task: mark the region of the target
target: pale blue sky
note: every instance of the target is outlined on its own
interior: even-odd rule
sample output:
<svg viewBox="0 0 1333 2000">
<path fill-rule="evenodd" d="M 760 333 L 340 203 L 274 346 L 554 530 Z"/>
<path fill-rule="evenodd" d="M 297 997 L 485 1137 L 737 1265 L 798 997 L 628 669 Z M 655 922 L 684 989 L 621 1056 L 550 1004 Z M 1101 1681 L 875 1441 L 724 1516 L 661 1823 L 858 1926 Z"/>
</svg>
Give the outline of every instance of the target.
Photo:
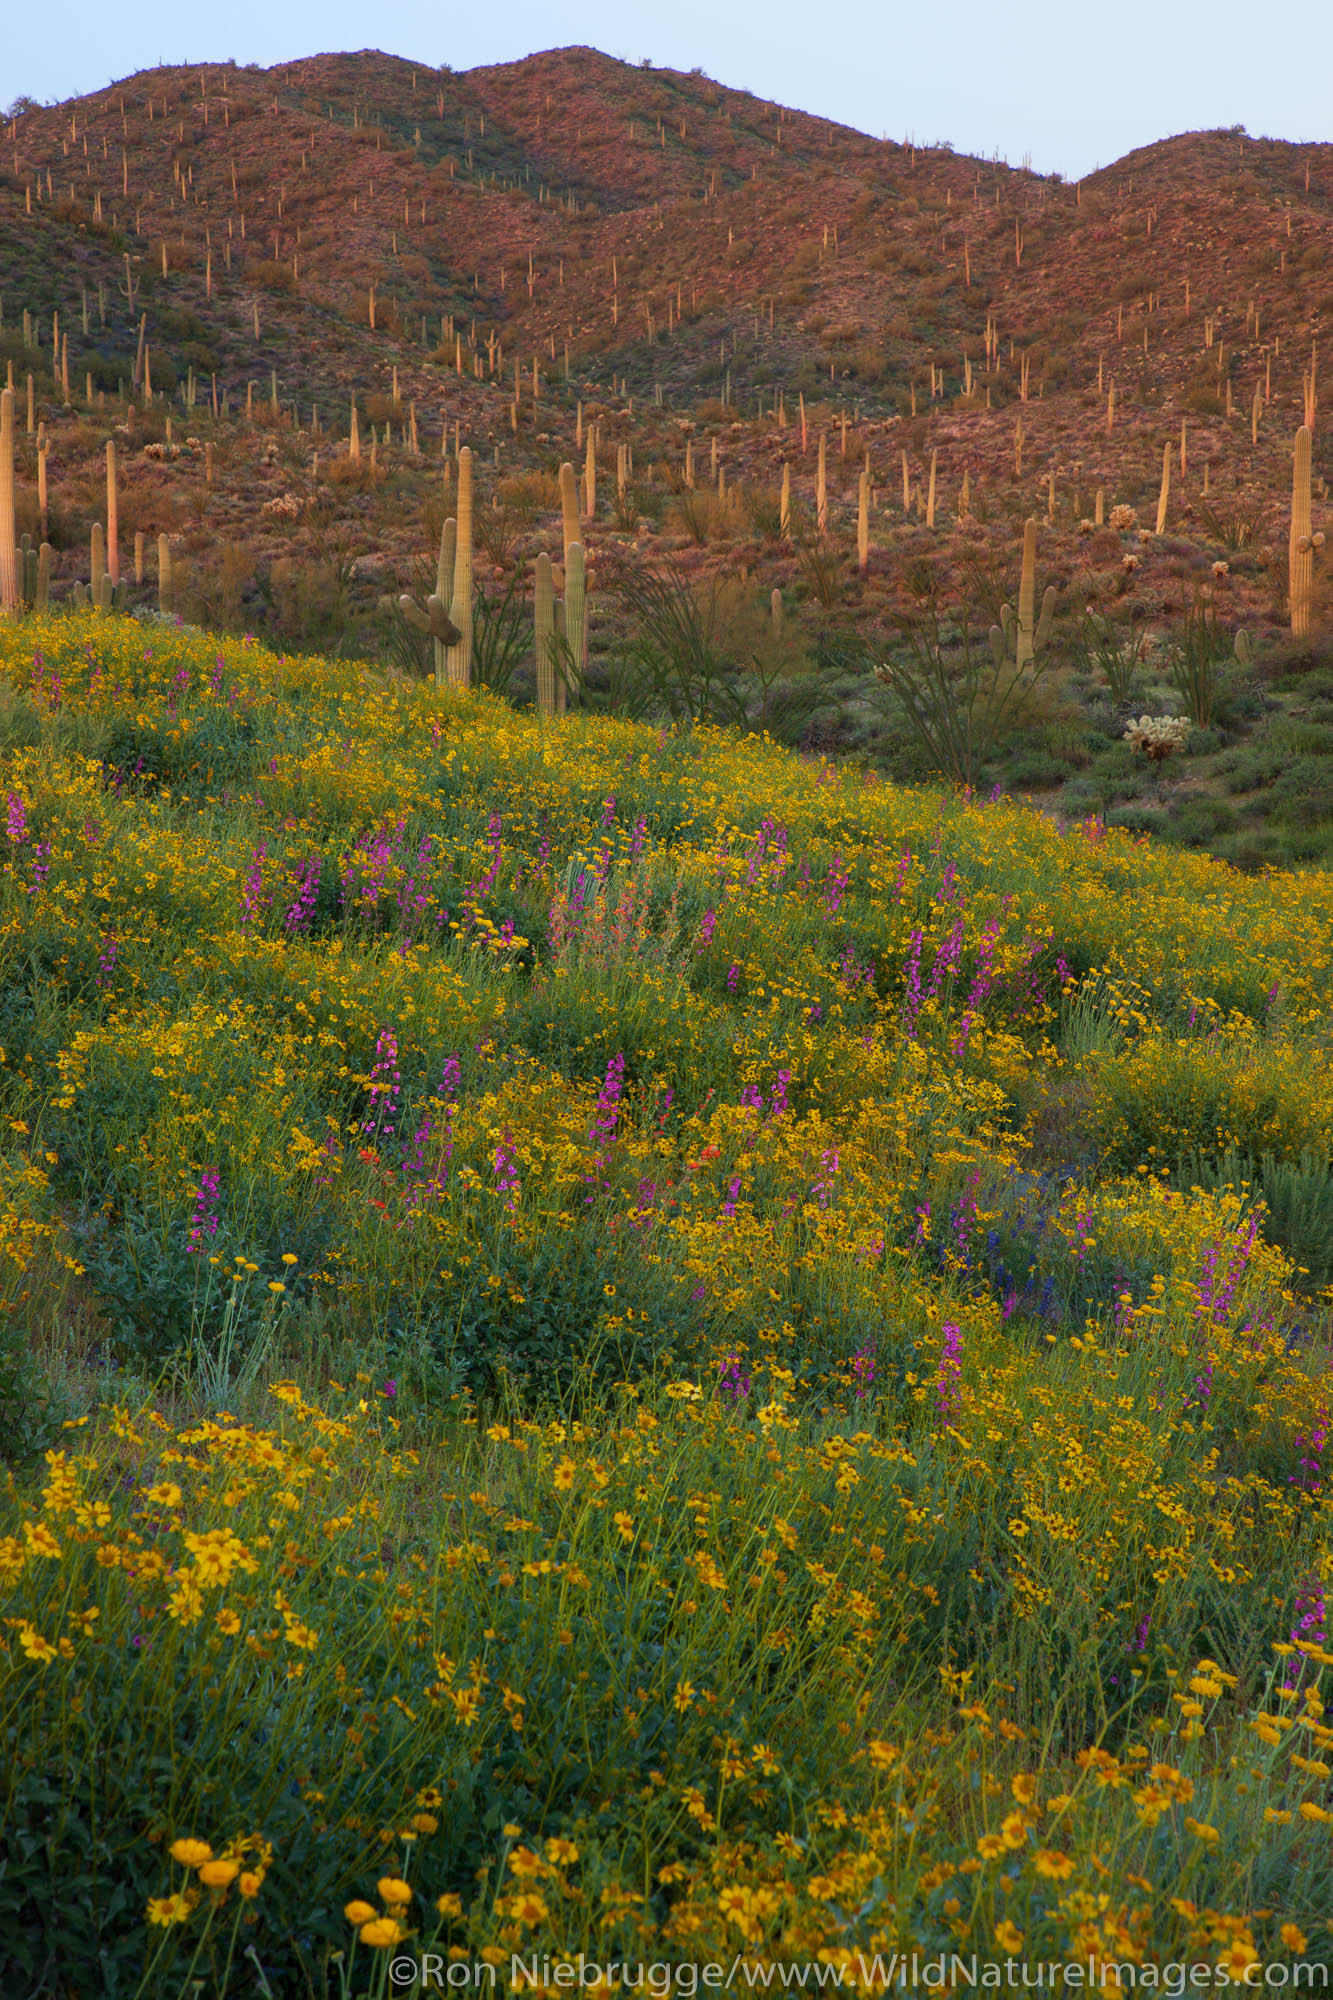
<svg viewBox="0 0 1333 2000">
<path fill-rule="evenodd" d="M 856 0 L 670 0 L 650 8 L 630 0 L 430 6 L 421 1 L 239 0 L 209 10 L 150 0 L 115 6 L 77 0 L 62 14 L 21 6 L 0 39 L 0 107 L 24 92 L 44 101 L 72 96 L 161 61 L 226 60 L 267 64 L 327 50 L 372 47 L 461 70 L 576 42 L 686 70 L 696 66 L 731 85 L 889 137 L 951 142 L 957 149 L 1078 176 L 1158 137 L 1185 130 L 1242 124 L 1252 133 L 1305 141 L 1333 139 L 1333 12 L 1315 0 L 1270 0 L 1260 7 L 1234 0 L 1081 0 L 913 0 L 913 5 Z"/>
</svg>

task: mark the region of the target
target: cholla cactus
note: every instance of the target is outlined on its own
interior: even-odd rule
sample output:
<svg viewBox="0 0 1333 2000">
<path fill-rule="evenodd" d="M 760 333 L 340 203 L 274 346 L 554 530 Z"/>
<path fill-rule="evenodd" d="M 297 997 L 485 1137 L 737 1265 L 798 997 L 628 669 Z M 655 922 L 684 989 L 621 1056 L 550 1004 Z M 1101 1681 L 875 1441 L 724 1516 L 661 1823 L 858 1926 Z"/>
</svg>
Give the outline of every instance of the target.
<svg viewBox="0 0 1333 2000">
<path fill-rule="evenodd" d="M 1136 528 L 1138 520 L 1136 509 L 1124 503 L 1120 503 L 1112 507 L 1109 517 L 1108 525 L 1114 532 L 1128 532 Z"/>
<path fill-rule="evenodd" d="M 1192 726 L 1184 716 L 1160 717 L 1142 715 L 1128 724 L 1124 733 L 1124 740 L 1155 763 L 1161 762 L 1185 747 Z"/>
</svg>

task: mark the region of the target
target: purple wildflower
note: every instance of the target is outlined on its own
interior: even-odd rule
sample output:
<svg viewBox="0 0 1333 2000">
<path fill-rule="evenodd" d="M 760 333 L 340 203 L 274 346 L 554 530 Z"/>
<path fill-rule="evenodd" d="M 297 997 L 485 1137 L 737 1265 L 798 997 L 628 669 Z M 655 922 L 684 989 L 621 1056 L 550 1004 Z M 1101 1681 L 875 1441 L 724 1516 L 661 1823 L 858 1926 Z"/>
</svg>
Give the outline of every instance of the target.
<svg viewBox="0 0 1333 2000">
<path fill-rule="evenodd" d="M 215 1170 L 206 1167 L 202 1170 L 196 1194 L 191 1226 L 187 1239 L 187 1253 L 197 1254 L 201 1246 L 203 1237 L 216 1235 L 218 1224 L 218 1207 L 219 1177 Z"/>
<path fill-rule="evenodd" d="M 936 1381 L 936 1396 L 937 1410 L 949 1422 L 957 1411 L 958 1389 L 962 1371 L 959 1357 L 961 1349 L 961 1332 L 957 1325 L 946 1322 L 942 1328 L 943 1343 Z"/>
</svg>

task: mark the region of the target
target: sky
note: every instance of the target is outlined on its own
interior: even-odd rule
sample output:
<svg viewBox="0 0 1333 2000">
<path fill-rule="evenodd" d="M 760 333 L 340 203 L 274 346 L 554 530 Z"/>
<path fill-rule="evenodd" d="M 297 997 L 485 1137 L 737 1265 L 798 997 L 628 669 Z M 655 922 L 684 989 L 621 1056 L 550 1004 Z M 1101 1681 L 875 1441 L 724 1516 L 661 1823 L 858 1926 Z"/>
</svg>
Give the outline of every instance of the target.
<svg viewBox="0 0 1333 2000">
<path fill-rule="evenodd" d="M 0 109 L 22 94 L 53 103 L 158 64 L 230 60 L 266 65 L 318 53 L 371 46 L 424 63 L 464 70 L 578 42 L 636 62 L 704 71 L 722 83 L 882 136 L 933 144 L 1077 178 L 1157 138 L 1188 130 L 1243 125 L 1252 136 L 1333 141 L 1333 11 L 1314 0 L 1154 0 L 1096 6 L 1065 0 L 912 0 L 673 0 L 648 7 L 635 0 L 547 0 L 461 7 L 406 0 L 354 6 L 341 0 L 238 0 L 211 10 L 147 0 L 120 7 L 75 0 L 59 33 L 41 8 L 22 6 L 0 40 Z"/>
</svg>

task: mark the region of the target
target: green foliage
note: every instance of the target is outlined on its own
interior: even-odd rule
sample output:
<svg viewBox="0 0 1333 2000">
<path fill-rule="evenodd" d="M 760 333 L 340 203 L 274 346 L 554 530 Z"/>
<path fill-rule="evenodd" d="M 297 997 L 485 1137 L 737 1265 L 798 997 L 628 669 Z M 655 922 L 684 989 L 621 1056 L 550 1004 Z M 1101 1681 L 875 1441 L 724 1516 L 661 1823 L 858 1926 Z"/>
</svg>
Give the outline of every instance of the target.
<svg viewBox="0 0 1333 2000">
<path fill-rule="evenodd" d="M 875 666 L 875 676 L 890 688 L 935 771 L 963 786 L 975 785 L 983 763 L 1029 711 L 1051 661 L 1043 646 L 1031 661 L 1021 664 L 1001 647 L 976 643 L 965 613 L 955 625 L 941 607 L 933 573 L 923 577 L 919 611 L 899 620 L 898 629 L 904 652 L 889 651 Z"/>
<path fill-rule="evenodd" d="M 1231 552 L 1236 552 L 1254 543 L 1260 517 L 1253 507 L 1237 498 L 1225 510 L 1221 503 L 1200 499 L 1195 502 L 1195 510 L 1210 539 Z"/>
<path fill-rule="evenodd" d="M 1193 1154 L 1173 1178 L 1183 1188 L 1200 1187 L 1214 1192 L 1227 1189 L 1246 1196 L 1254 1205 L 1262 1201 L 1264 1231 L 1283 1246 L 1312 1289 L 1333 1282 L 1333 1160 L 1306 1148 L 1294 1158 L 1281 1158 L 1268 1151 L 1257 1158 L 1229 1147 L 1220 1154 Z"/>
<path fill-rule="evenodd" d="M 1191 720 L 1201 729 L 1210 725 L 1223 685 L 1223 667 L 1235 657 L 1236 639 L 1222 627 L 1217 603 L 1199 595 L 1168 644 L 1168 666 L 1170 679 L 1184 703 Z"/>
<path fill-rule="evenodd" d="M 612 560 L 605 565 L 608 583 L 631 627 L 625 652 L 647 707 L 684 724 L 711 722 L 742 724 L 745 719 L 745 704 L 737 691 L 719 629 L 720 583 L 716 578 L 696 589 L 673 563 L 651 571 L 632 559 Z"/>
<path fill-rule="evenodd" d="M 1143 607 L 1134 604 L 1122 621 L 1111 614 L 1086 610 L 1081 624 L 1076 656 L 1081 671 L 1090 677 L 1101 678 L 1115 703 L 1128 703 L 1143 657 L 1146 635 L 1142 627 L 1147 615 Z"/>
</svg>

